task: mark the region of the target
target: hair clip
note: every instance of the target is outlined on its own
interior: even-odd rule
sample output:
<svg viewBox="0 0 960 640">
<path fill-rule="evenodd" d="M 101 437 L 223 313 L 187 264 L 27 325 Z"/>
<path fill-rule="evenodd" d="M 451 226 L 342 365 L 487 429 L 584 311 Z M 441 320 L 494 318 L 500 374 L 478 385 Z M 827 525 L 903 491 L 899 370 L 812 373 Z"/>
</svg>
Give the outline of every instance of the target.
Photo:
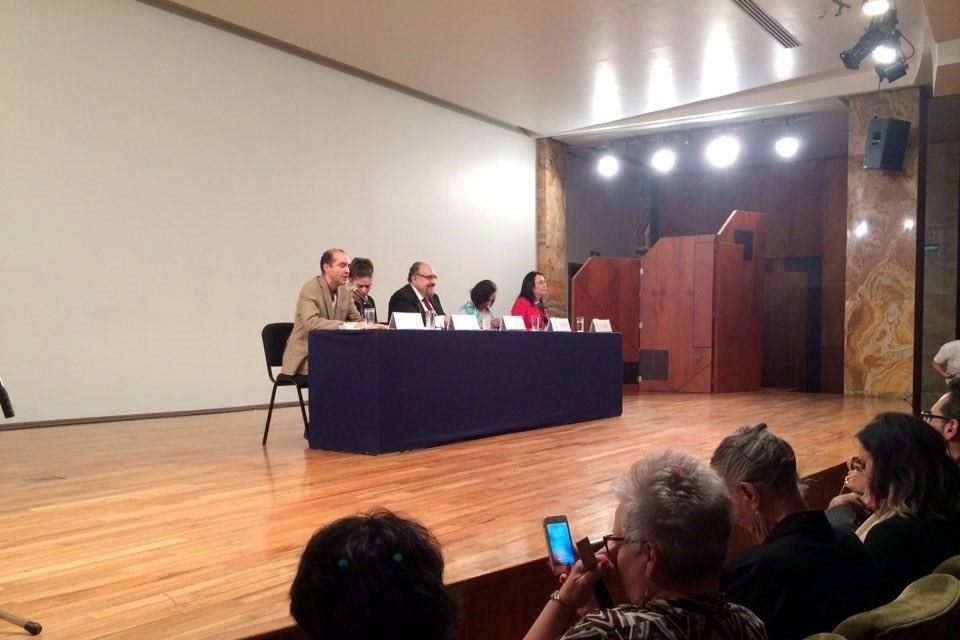
<svg viewBox="0 0 960 640">
<path fill-rule="evenodd" d="M 349 562 L 346 558 L 342 558 L 340 559 L 339 559 L 337 564 L 340 569 L 345 570 L 350 567 L 349 566 Z"/>
<path fill-rule="evenodd" d="M 395 552 L 392 557 L 393 557 L 394 562 L 399 564 L 403 562 L 404 558 L 403 554 L 399 552 Z"/>
</svg>

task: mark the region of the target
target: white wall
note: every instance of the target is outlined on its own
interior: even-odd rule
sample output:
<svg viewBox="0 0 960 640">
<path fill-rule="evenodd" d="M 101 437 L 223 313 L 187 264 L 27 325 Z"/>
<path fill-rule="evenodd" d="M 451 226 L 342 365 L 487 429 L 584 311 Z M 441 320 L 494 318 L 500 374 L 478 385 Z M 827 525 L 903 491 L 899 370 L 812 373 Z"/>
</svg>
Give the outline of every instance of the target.
<svg viewBox="0 0 960 640">
<path fill-rule="evenodd" d="M 584 263 L 592 251 L 598 251 L 602 256 L 635 258 L 638 241 L 637 235 L 640 188 L 639 170 L 633 166 L 622 163 L 620 172 L 612 179 L 605 179 L 596 172 L 595 159 L 588 149 L 575 149 L 567 153 L 565 179 L 567 210 L 567 258 L 569 262 Z"/>
<path fill-rule="evenodd" d="M 438 291 L 447 307 L 459 306 L 476 280 L 489 277 L 500 283 L 506 300 L 535 260 L 535 147 L 530 139 L 131 0 L 4 0 L 0 5 L 0 317 L 0 373 L 12 395 L 18 422 L 263 404 L 270 398 L 258 332 L 266 322 L 291 320 L 299 286 L 318 271 L 321 251 L 333 245 L 372 259 L 376 267 L 374 295 L 384 308 L 391 292 L 403 284 L 411 261 L 427 259 L 440 275 Z"/>
</svg>

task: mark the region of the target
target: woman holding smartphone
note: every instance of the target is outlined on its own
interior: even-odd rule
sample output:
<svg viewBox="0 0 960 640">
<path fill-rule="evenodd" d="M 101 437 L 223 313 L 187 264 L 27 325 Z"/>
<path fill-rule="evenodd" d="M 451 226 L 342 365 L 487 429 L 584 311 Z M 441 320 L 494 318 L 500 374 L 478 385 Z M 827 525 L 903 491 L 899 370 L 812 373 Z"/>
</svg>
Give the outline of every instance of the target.
<svg viewBox="0 0 960 640">
<path fill-rule="evenodd" d="M 613 533 L 603 537 L 605 547 L 596 566 L 587 570 L 582 559 L 574 564 L 559 590 L 553 593 L 524 640 L 588 640 L 708 640 L 733 637 L 743 640 L 762 640 L 767 638 L 763 623 L 746 608 L 727 602 L 719 590 L 719 581 L 731 528 L 731 505 L 722 481 L 711 469 L 688 454 L 668 451 L 641 458 L 614 486 L 619 503 L 613 519 Z M 629 603 L 590 612 L 578 621 L 578 611 L 595 607 L 593 600 L 594 586 L 606 574 L 619 576 Z"/>
</svg>

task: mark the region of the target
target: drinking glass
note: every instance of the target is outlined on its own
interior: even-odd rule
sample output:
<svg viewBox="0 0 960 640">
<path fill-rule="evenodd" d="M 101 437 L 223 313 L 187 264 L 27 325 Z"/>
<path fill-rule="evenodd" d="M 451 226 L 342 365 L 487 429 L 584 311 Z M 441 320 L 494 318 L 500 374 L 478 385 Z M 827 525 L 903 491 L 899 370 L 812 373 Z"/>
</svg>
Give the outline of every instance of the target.
<svg viewBox="0 0 960 640">
<path fill-rule="evenodd" d="M 426 317 L 425 328 L 432 330 L 435 326 L 436 312 L 434 311 L 426 311 Z"/>
<path fill-rule="evenodd" d="M 376 323 L 376 308 L 367 307 L 363 309 L 365 322 L 369 325 L 372 325 Z"/>
<path fill-rule="evenodd" d="M 584 332 L 584 316 L 576 316 L 575 321 L 576 332 Z"/>
<path fill-rule="evenodd" d="M 531 331 L 541 331 L 541 325 L 542 319 L 538 314 L 531 319 Z"/>
</svg>

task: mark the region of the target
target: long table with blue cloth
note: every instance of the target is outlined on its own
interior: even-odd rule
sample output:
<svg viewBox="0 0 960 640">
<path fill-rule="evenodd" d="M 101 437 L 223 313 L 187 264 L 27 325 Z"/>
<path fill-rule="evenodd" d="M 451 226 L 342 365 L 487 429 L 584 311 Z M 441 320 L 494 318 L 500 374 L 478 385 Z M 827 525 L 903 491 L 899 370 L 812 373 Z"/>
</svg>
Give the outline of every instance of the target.
<svg viewBox="0 0 960 640">
<path fill-rule="evenodd" d="M 309 362 L 310 448 L 372 454 L 410 450 L 505 433 L 617 416 L 622 414 L 622 373 L 621 334 L 599 333 L 393 330 L 343 331 L 311 331 L 308 343 Z"/>
</svg>

